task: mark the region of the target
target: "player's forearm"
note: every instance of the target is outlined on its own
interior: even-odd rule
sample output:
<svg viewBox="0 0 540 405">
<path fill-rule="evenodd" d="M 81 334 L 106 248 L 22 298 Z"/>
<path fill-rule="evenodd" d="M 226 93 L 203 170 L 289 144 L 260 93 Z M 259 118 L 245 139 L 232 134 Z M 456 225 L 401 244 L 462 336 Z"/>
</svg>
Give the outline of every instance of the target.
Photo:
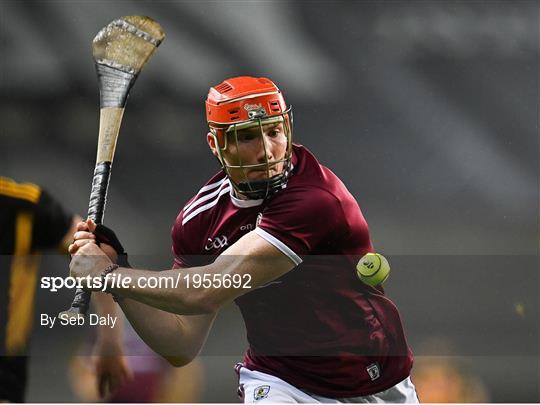
<svg viewBox="0 0 540 405">
<path fill-rule="evenodd" d="M 250 232 L 239 240 L 210 265 L 185 269 L 175 269 L 159 272 L 123 268 L 117 269 L 114 273 L 118 276 L 129 278 L 129 285 L 119 288 L 113 288 L 112 292 L 165 311 L 185 315 L 208 314 L 216 312 L 224 305 L 242 295 L 277 278 L 294 267 L 294 263 L 276 248 L 254 232 Z M 157 279 L 157 288 L 144 288 L 144 280 Z M 211 281 L 208 283 L 190 283 L 196 275 L 199 280 L 204 279 Z M 242 283 L 224 283 L 226 278 L 230 280 L 240 279 Z M 165 282 L 159 285 L 160 278 Z M 216 279 L 222 283 L 213 283 Z M 167 283 L 167 280 L 173 280 L 173 283 Z"/>
<path fill-rule="evenodd" d="M 95 292 L 93 301 L 95 305 L 96 313 L 101 317 L 110 316 L 114 318 L 117 318 L 119 314 L 117 307 L 110 295 L 100 292 Z M 113 328 L 106 326 L 99 326 L 98 331 L 98 342 L 107 345 L 116 345 L 118 346 L 122 344 L 123 322 L 116 322 Z"/>
<path fill-rule="evenodd" d="M 197 288 L 189 284 L 188 280 L 182 276 L 186 271 L 182 269 L 175 269 L 157 272 L 130 268 L 119 268 L 114 273 L 114 277 L 121 280 L 129 280 L 129 283 L 109 289 L 109 291 L 123 298 L 128 298 L 157 309 L 176 314 L 189 315 L 209 314 L 218 310 L 219 306 L 214 303 L 215 297 L 210 297 L 209 290 L 201 287 Z M 211 274 L 215 270 L 210 266 L 190 268 L 189 274 Z M 149 280 L 154 280 L 159 287 L 153 287 Z"/>
<path fill-rule="evenodd" d="M 125 298 L 119 300 L 119 305 L 133 328 L 141 338 L 150 348 L 176 366 L 181 366 L 190 362 L 197 354 L 200 348 L 200 344 L 192 339 L 189 329 L 184 323 L 180 316 L 160 310 L 133 300 Z"/>
</svg>

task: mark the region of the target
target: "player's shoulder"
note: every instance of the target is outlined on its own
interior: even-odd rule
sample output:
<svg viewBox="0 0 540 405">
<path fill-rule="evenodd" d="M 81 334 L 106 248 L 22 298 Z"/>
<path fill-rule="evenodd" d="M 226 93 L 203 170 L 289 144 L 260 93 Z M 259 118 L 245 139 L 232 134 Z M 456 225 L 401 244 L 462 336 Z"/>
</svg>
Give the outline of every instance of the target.
<svg viewBox="0 0 540 405">
<path fill-rule="evenodd" d="M 323 198 L 331 196 L 338 201 L 354 198 L 341 180 L 331 169 L 320 163 L 313 153 L 303 146 L 294 144 L 294 164 L 293 173 L 287 186 L 287 192 L 292 195 L 300 191 L 305 194 L 305 199 Z"/>
<path fill-rule="evenodd" d="M 265 205 L 265 211 L 277 214 L 283 218 L 293 221 L 321 216 L 341 215 L 342 210 L 340 198 L 336 181 L 337 177 L 330 171 L 318 162 L 314 155 L 305 147 L 295 144 L 293 151 L 293 172 L 285 188 L 272 196 Z"/>
<path fill-rule="evenodd" d="M 0 176 L 0 201 L 2 202 L 2 206 L 12 206 L 18 208 L 30 208 L 38 204 L 43 192 L 41 187 L 32 183 L 21 183 L 7 177 Z"/>
<path fill-rule="evenodd" d="M 210 198 L 208 196 L 216 195 L 225 188 L 229 188 L 230 184 L 227 177 L 222 170 L 211 178 L 198 190 L 196 194 L 191 197 L 183 207 L 182 212 L 187 211 L 191 206 L 196 205 L 202 201 L 206 201 Z"/>
<path fill-rule="evenodd" d="M 228 196 L 230 192 L 231 188 L 230 182 L 224 173 L 221 171 L 204 184 L 192 198 L 190 198 L 177 215 L 173 228 L 173 232 L 180 229 L 188 223 L 195 223 L 194 218 L 210 213 L 222 199 L 223 195 Z"/>
</svg>

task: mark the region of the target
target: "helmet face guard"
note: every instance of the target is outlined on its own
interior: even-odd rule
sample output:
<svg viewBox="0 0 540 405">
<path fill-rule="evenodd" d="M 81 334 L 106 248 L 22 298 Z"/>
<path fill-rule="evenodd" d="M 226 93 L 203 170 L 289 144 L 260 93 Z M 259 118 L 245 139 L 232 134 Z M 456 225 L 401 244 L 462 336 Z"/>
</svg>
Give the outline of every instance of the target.
<svg viewBox="0 0 540 405">
<path fill-rule="evenodd" d="M 265 78 L 237 77 L 226 80 L 220 84 L 211 88 L 206 101 L 207 120 L 215 146 L 217 158 L 236 192 L 251 199 L 263 199 L 285 187 L 292 170 L 292 107 L 287 108 L 281 92 L 273 82 Z M 273 138 L 266 134 L 275 128 L 279 128 L 279 133 Z M 270 153 L 268 149 L 274 141 L 281 144 Z M 252 172 L 261 173 L 257 178 L 249 178 Z M 265 158 L 260 158 L 263 150 Z M 274 155 L 277 149 L 279 156 Z M 252 156 L 257 152 L 257 157 Z"/>
<path fill-rule="evenodd" d="M 210 134 L 214 137 L 218 159 L 224 172 L 228 176 L 233 187 L 237 192 L 251 199 L 263 199 L 285 187 L 292 169 L 292 106 L 283 112 L 269 117 L 261 115 L 255 115 L 249 119 L 234 123 L 226 128 L 210 127 Z M 286 146 L 283 156 L 276 156 L 273 160 L 269 159 L 268 147 L 265 138 L 265 127 L 273 127 L 282 125 L 283 132 L 281 136 L 285 137 Z M 242 156 L 245 155 L 242 151 L 245 147 L 241 138 L 244 130 L 250 130 L 256 137 L 249 142 L 258 142 L 264 151 L 264 162 L 252 164 L 243 161 Z M 250 179 L 248 173 L 251 171 L 266 172 L 265 178 L 260 179 Z M 231 149 L 235 151 L 232 162 L 226 160 L 225 156 Z M 271 169 L 282 165 L 281 173 L 271 176 Z M 235 177 L 241 179 L 235 181 Z"/>
</svg>

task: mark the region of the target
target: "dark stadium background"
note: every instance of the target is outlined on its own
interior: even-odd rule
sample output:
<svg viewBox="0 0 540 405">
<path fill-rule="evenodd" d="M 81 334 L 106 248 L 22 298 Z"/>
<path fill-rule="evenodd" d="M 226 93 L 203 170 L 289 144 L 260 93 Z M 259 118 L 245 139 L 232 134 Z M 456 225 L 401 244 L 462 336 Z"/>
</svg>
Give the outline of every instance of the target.
<svg viewBox="0 0 540 405">
<path fill-rule="evenodd" d="M 431 361 L 451 362 L 485 396 L 475 397 L 495 402 L 540 402 L 539 154 L 539 3 L 535 1 L 330 2 L 322 1 L 200 2 L 72 1 L 0 1 L 1 31 L 0 174 L 44 185 L 74 211 L 85 214 L 94 162 L 98 124 L 98 92 L 89 43 L 98 29 L 116 17 L 133 14 L 149 15 L 161 23 L 168 36 L 134 87 L 128 103 L 114 164 L 106 222 L 119 233 L 135 265 L 165 269 L 170 263 L 170 227 L 179 209 L 218 168 L 205 143 L 204 99 L 210 86 L 233 74 L 270 76 L 284 91 L 288 102 L 294 106 L 294 140 L 307 146 L 342 179 L 359 202 L 370 225 L 374 246 L 390 259 L 393 269 L 386 292 L 399 305 L 418 366 Z M 50 331 L 35 325 L 29 397 L 31 401 L 76 401 L 67 383 L 67 360 L 89 330 L 61 328 Z M 233 305 L 222 312 L 204 352 L 201 402 L 235 402 L 236 379 L 232 367 L 246 345 L 239 311 Z M 72 294 L 39 292 L 36 312 L 55 313 L 68 305 Z M 43 275 L 66 273 L 66 259 L 51 255 L 44 258 Z"/>
</svg>

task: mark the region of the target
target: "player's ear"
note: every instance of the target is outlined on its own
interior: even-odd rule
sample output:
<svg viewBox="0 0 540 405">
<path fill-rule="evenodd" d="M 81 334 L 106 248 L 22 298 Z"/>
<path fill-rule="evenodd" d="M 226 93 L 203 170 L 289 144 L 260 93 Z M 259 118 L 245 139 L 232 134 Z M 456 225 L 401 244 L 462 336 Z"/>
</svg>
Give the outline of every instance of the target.
<svg viewBox="0 0 540 405">
<path fill-rule="evenodd" d="M 214 156 L 217 156 L 216 143 L 215 138 L 209 131 L 207 134 L 207 142 Z"/>
</svg>

